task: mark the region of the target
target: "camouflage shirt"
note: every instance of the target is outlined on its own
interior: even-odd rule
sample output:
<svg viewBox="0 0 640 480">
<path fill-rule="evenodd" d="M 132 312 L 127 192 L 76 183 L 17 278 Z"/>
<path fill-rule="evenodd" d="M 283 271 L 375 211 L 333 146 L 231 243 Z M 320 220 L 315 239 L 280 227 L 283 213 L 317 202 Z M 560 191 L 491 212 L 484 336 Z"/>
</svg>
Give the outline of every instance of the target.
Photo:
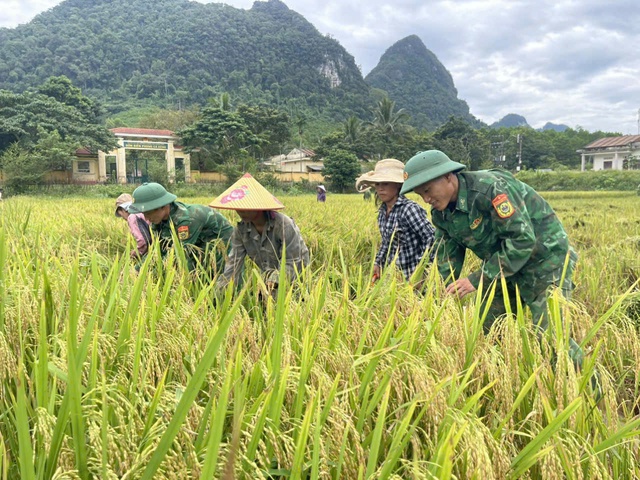
<svg viewBox="0 0 640 480">
<path fill-rule="evenodd" d="M 170 214 L 168 219 L 156 225 L 152 225 L 152 231 L 158 235 L 163 256 L 173 245 L 172 228 L 184 248 L 189 269 L 194 270 L 199 262 L 209 268 L 214 268 L 220 273 L 224 267 L 225 258 L 229 248 L 229 244 L 233 229 L 225 217 L 218 212 L 208 206 L 192 204 L 185 204 L 175 200 L 170 206 Z M 211 254 L 215 255 L 215 266 L 209 257 Z"/>
<path fill-rule="evenodd" d="M 483 275 L 485 285 L 500 275 L 517 278 L 532 272 L 536 274 L 562 267 L 567 254 L 571 249 L 566 232 L 551 206 L 533 189 L 504 170 L 489 170 L 483 171 L 458 173 L 459 188 L 455 209 L 447 208 L 443 212 L 432 210 L 432 220 L 436 230 L 437 260 L 440 273 L 447 280 L 452 273 L 457 279 L 462 270 L 466 249 L 472 250 L 483 262 L 481 269 L 473 272 L 468 277 L 472 285 L 477 288 Z"/>
</svg>

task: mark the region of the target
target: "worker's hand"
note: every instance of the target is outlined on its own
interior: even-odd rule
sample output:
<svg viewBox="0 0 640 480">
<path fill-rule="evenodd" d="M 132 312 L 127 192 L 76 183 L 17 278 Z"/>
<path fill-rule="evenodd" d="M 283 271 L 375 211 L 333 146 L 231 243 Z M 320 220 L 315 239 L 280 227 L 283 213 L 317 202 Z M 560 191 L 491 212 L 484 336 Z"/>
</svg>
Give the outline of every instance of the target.
<svg viewBox="0 0 640 480">
<path fill-rule="evenodd" d="M 371 278 L 371 283 L 372 285 L 380 278 L 381 270 L 379 265 L 374 265 L 372 279 Z"/>
<path fill-rule="evenodd" d="M 476 291 L 476 289 L 471 283 L 467 277 L 456 280 L 446 287 L 446 293 L 456 295 L 461 298 L 472 292 Z"/>
</svg>

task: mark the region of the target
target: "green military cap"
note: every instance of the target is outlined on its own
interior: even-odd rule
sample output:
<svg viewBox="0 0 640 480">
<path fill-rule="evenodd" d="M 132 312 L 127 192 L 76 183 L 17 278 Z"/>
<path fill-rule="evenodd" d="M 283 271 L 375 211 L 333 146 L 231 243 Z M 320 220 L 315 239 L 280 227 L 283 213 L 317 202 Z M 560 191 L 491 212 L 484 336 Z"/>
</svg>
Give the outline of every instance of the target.
<svg viewBox="0 0 640 480">
<path fill-rule="evenodd" d="M 133 193 L 133 202 L 129 207 L 129 212 L 135 213 L 139 213 L 151 211 L 169 204 L 176 200 L 177 196 L 166 191 L 166 190 L 162 185 L 152 182 L 144 183 L 135 189 Z"/>
<path fill-rule="evenodd" d="M 401 194 L 405 194 L 412 191 L 417 187 L 448 173 L 452 172 L 456 172 L 466 168 L 463 164 L 453 161 L 444 153 L 438 150 L 427 150 L 429 151 L 420 152 L 410 159 L 406 164 L 404 168 L 404 183 L 401 190 Z"/>
</svg>

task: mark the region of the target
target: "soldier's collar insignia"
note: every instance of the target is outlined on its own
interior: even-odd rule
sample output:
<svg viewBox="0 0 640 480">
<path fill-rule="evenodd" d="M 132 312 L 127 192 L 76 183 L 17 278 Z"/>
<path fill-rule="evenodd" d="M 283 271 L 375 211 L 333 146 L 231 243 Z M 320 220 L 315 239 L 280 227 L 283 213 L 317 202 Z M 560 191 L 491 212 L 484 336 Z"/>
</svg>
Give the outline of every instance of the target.
<svg viewBox="0 0 640 480">
<path fill-rule="evenodd" d="M 483 216 L 481 215 L 473 221 L 470 225 L 470 229 L 473 230 L 475 230 L 480 224 L 483 218 Z"/>
<path fill-rule="evenodd" d="M 515 209 L 506 194 L 499 194 L 492 200 L 492 204 L 497 214 L 501 218 L 509 218 L 515 213 Z"/>
</svg>

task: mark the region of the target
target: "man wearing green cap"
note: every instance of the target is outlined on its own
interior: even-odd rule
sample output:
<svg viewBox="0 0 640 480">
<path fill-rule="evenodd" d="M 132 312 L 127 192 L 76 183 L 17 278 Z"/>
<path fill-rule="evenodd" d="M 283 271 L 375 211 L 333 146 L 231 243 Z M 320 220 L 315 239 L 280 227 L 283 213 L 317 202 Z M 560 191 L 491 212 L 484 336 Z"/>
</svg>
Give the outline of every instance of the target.
<svg viewBox="0 0 640 480">
<path fill-rule="evenodd" d="M 405 164 L 405 180 L 401 193 L 415 192 L 432 206 L 432 220 L 436 230 L 437 263 L 440 273 L 447 282 L 447 293 L 464 296 L 477 290 L 482 278 L 484 289 L 504 275 L 508 289 L 510 304 L 516 305 L 516 285 L 523 303 L 530 307 L 535 322 L 542 330 L 548 327 L 547 297 L 549 289 L 554 286 L 560 287 L 564 296 L 569 298 L 573 287 L 571 279 L 577 256 L 560 221 L 549 204 L 529 186 L 518 180 L 508 172 L 499 169 L 463 173 L 464 165 L 451 160 L 441 151 L 431 150 L 418 153 Z M 498 316 L 506 312 L 502 289 L 499 284 L 495 291 L 495 296 L 484 324 L 485 332 L 489 330 Z M 482 266 L 465 278 L 460 277 L 467 248 L 471 250 L 482 260 Z M 570 354 L 575 364 L 581 366 L 583 354 L 579 346 L 570 339 Z"/>
<path fill-rule="evenodd" d="M 160 238 L 160 247 L 164 256 L 173 245 L 174 234 L 179 239 L 185 250 L 189 270 L 194 271 L 199 264 L 212 276 L 223 271 L 225 260 L 228 253 L 230 240 L 233 229 L 225 217 L 211 208 L 203 205 L 187 204 L 177 201 L 176 195 L 170 193 L 161 185 L 157 183 L 144 183 L 133 192 L 133 202 L 129 207 L 129 211 L 144 213 L 145 218 L 152 224 L 151 230 Z"/>
</svg>

